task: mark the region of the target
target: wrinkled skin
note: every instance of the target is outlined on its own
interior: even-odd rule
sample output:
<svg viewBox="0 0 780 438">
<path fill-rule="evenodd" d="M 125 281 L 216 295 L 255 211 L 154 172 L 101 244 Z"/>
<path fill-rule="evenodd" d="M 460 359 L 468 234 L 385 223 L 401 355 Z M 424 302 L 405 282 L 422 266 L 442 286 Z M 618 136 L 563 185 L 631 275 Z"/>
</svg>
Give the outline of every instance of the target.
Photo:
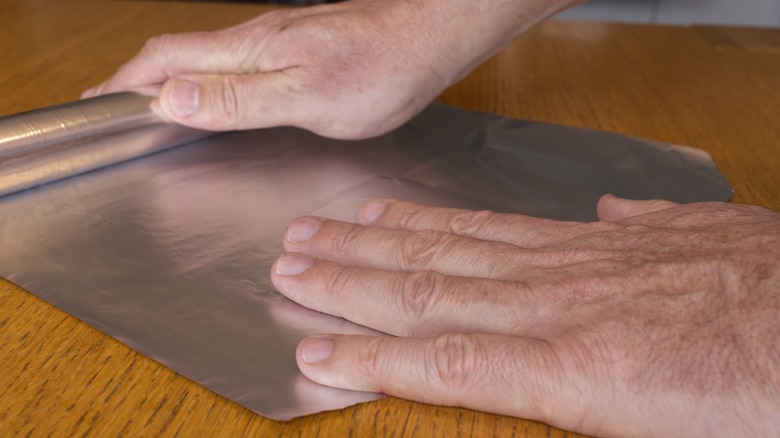
<svg viewBox="0 0 780 438">
<path fill-rule="evenodd" d="M 298 126 L 328 137 L 350 139 L 373 137 L 397 127 L 415 115 L 446 87 L 464 75 L 524 30 L 575 0 L 353 0 L 348 2 L 274 11 L 234 27 L 214 32 L 172 34 L 150 39 L 140 53 L 123 65 L 112 78 L 82 95 L 86 97 L 120 91 L 133 90 L 160 96 L 152 106 L 163 119 L 193 127 L 212 130 L 246 129 L 285 125 Z"/>
<path fill-rule="evenodd" d="M 719 203 L 680 205 L 664 201 L 629 201 L 605 195 L 598 205 L 600 221 L 592 223 L 560 222 L 516 215 L 437 208 L 390 200 L 368 202 L 358 213 L 357 225 L 308 216 L 291 223 L 284 237 L 285 253 L 275 263 L 271 275 L 277 289 L 299 304 L 395 335 L 391 337 L 324 335 L 307 338 L 300 343 L 296 357 L 303 373 L 317 383 L 344 388 L 382 392 L 424 402 L 465 407 L 544 421 L 561 428 L 605 436 L 751 436 L 780 434 L 780 323 L 780 215 L 758 207 Z"/>
<path fill-rule="evenodd" d="M 606 196 L 599 204 L 600 221 L 589 224 L 559 222 L 512 215 L 442 209 L 394 201 L 372 201 L 360 210 L 357 225 L 307 217 L 294 222 L 285 234 L 285 252 L 273 266 L 271 277 L 278 290 L 300 304 L 395 335 L 380 337 L 322 335 L 302 340 L 297 352 L 298 365 L 308 378 L 330 386 L 382 392 L 425 402 L 466 407 L 545 421 L 562 428 L 606 436 L 780 436 L 779 378 L 780 215 L 757 207 L 717 203 L 680 206 L 663 201 L 632 202 Z M 227 30 L 154 37 L 108 81 L 84 93 L 84 97 L 131 89 L 158 96 L 152 107 L 165 120 L 203 129 L 222 130 L 294 125 L 333 138 L 365 138 L 385 133 L 408 120 L 444 89 L 532 25 L 576 1 L 568 0 L 353 0 L 345 3 L 271 12 Z"/>
</svg>

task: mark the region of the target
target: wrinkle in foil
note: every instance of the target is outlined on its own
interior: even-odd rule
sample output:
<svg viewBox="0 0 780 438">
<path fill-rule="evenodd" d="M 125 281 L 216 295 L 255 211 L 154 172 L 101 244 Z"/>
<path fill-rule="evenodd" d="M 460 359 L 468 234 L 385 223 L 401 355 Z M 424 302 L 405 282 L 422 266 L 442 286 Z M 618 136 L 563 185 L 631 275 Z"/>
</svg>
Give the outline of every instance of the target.
<svg viewBox="0 0 780 438">
<path fill-rule="evenodd" d="M 374 399 L 381 395 L 330 389 L 307 380 L 297 369 L 294 354 L 298 341 L 307 335 L 321 332 L 378 334 L 367 328 L 304 308 L 278 295 L 269 281 L 270 265 L 282 250 L 281 233 L 295 217 L 310 214 L 351 221 L 359 205 L 373 197 L 396 198 L 436 205 L 519 213 L 569 220 L 595 220 L 595 202 L 604 192 L 637 199 L 662 198 L 685 202 L 729 199 L 732 192 L 703 151 L 607 133 L 509 119 L 434 104 L 404 127 L 376 139 L 347 142 L 326 139 L 298 129 L 281 128 L 221 134 L 191 142 L 190 131 L 175 132 L 151 119 L 131 129 L 93 129 L 85 151 L 97 153 L 135 139 L 157 151 L 182 142 L 186 145 L 88 173 L 72 172 L 75 176 L 0 198 L 0 275 L 202 385 L 270 418 L 285 419 Z M 92 123 L 61 119 L 71 133 L 91 129 Z M 13 172 L 0 171 L 0 190 L 13 191 Z M 62 178 L 79 156 L 59 157 Z M 125 116 L 106 112 L 106 120 L 121 127 Z M 40 136 L 34 128 L 20 126 L 16 136 Z M 33 167 L 50 154 L 42 153 L 28 160 Z"/>
</svg>

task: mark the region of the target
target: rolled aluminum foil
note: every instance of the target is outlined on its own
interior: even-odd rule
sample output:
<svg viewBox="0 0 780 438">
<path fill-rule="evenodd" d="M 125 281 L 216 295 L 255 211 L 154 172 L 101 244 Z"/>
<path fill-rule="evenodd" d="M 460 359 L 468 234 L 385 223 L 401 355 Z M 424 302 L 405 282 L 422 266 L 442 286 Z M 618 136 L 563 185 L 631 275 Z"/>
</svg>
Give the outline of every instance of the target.
<svg viewBox="0 0 780 438">
<path fill-rule="evenodd" d="M 0 121 L 0 193 L 9 194 L 0 200 L 0 275 L 192 380 L 259 413 L 275 419 L 286 419 L 374 399 L 382 395 L 331 389 L 309 381 L 298 372 L 293 353 L 299 340 L 312 333 L 378 333 L 344 320 L 306 309 L 282 297 L 269 282 L 270 265 L 282 251 L 282 230 L 296 217 L 309 214 L 351 221 L 359 204 L 376 197 L 397 198 L 435 205 L 519 213 L 569 220 L 595 220 L 595 201 L 605 192 L 636 199 L 663 198 L 681 202 L 728 200 L 732 193 L 706 153 L 695 149 L 607 133 L 511 119 L 434 104 L 399 130 L 367 141 L 335 141 L 292 127 L 219 134 L 192 142 L 203 133 L 160 123 L 148 110 L 148 98 L 122 94 L 5 118 Z M 163 151 L 130 161 L 124 160 L 155 151 Z"/>
<path fill-rule="evenodd" d="M 163 150 L 193 140 L 206 137 L 209 133 L 162 122 L 149 108 L 152 98 L 133 93 L 118 93 L 7 117 L 0 118 L 0 196 L 26 189 Z"/>
</svg>

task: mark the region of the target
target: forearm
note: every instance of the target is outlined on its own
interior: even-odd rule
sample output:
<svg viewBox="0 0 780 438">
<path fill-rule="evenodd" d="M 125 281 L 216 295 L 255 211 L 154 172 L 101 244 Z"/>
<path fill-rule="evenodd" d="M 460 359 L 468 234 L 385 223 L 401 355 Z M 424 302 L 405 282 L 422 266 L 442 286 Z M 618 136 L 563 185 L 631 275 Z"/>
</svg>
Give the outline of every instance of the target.
<svg viewBox="0 0 780 438">
<path fill-rule="evenodd" d="M 395 0 L 397 14 L 396 23 L 404 23 L 402 30 L 406 32 L 407 44 L 416 45 L 430 45 L 422 51 L 432 57 L 427 60 L 430 66 L 440 67 L 447 83 L 451 84 L 465 75 L 531 27 L 558 12 L 583 0 Z M 385 2 L 388 0 L 354 0 L 366 3 Z"/>
</svg>

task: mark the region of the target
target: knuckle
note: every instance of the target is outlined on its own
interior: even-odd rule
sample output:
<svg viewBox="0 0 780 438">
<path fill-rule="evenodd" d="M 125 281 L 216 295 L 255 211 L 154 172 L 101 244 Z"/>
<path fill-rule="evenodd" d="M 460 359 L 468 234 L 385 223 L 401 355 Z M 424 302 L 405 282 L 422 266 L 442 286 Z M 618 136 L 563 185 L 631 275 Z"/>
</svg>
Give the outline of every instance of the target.
<svg viewBox="0 0 780 438">
<path fill-rule="evenodd" d="M 444 277 L 442 274 L 432 271 L 420 271 L 405 277 L 401 290 L 400 296 L 402 315 L 409 321 L 421 321 L 430 313 L 430 309 L 441 307 L 437 304 L 441 299 L 443 289 Z"/>
<path fill-rule="evenodd" d="M 401 253 L 402 261 L 406 267 L 414 270 L 423 269 L 429 266 L 433 260 L 437 257 L 438 252 L 446 249 L 446 234 L 432 230 L 423 230 L 415 232 L 402 242 Z"/>
<path fill-rule="evenodd" d="M 262 35 L 253 27 L 246 27 L 248 28 L 233 29 L 225 33 L 230 44 L 230 48 L 234 52 L 238 67 L 238 72 L 247 73 L 254 73 L 260 68 L 259 63 L 261 56 L 262 44 L 258 43 L 262 40 Z"/>
<path fill-rule="evenodd" d="M 295 30 L 316 43 L 308 46 L 311 50 L 310 54 L 315 55 L 319 58 L 326 54 L 348 53 L 351 49 L 343 43 L 351 39 L 345 35 L 344 31 L 338 28 L 333 21 L 327 20 L 310 20 L 299 21 Z"/>
<path fill-rule="evenodd" d="M 495 213 L 485 210 L 458 214 L 450 219 L 448 225 L 450 232 L 463 235 L 473 235 L 478 233 L 495 217 Z"/>
<path fill-rule="evenodd" d="M 226 75 L 222 77 L 219 97 L 218 95 L 218 109 L 225 124 L 231 127 L 237 127 L 241 124 L 243 111 L 241 111 L 239 98 L 237 92 L 237 88 L 235 82 L 235 77 L 231 75 Z"/>
<path fill-rule="evenodd" d="M 426 370 L 433 386 L 443 386 L 457 393 L 467 391 L 476 384 L 475 380 L 478 376 L 478 365 L 479 349 L 477 340 L 473 335 L 463 334 L 445 334 L 434 338 L 428 354 Z"/>
<path fill-rule="evenodd" d="M 363 229 L 361 226 L 352 224 L 344 231 L 338 234 L 332 241 L 332 250 L 337 254 L 347 254 L 355 250 L 355 249 L 360 243 Z"/>
<path fill-rule="evenodd" d="M 357 361 L 364 374 L 371 379 L 376 379 L 383 375 L 387 367 L 387 362 L 383 360 L 383 355 L 381 354 L 383 350 L 383 339 L 380 337 L 374 337 L 369 339 L 358 348 L 357 355 Z"/>
<path fill-rule="evenodd" d="M 147 40 L 142 48 L 142 52 L 147 54 L 154 58 L 156 58 L 166 53 L 170 53 L 171 46 L 174 46 L 178 36 L 174 34 L 164 34 L 152 37 Z"/>
<path fill-rule="evenodd" d="M 350 275 L 351 271 L 345 267 L 338 266 L 331 269 L 327 270 L 324 276 L 323 287 L 325 294 L 330 297 L 337 297 L 341 295 L 343 291 L 347 288 L 351 279 Z"/>
<path fill-rule="evenodd" d="M 284 45 L 285 57 L 291 64 L 316 67 L 321 71 L 327 71 L 333 74 L 334 80 L 338 71 L 343 75 L 344 68 L 355 64 L 355 47 L 357 43 L 350 35 L 337 27 L 332 20 L 294 19 L 286 21 L 275 27 L 278 29 L 275 36 L 285 42 L 295 42 L 294 46 Z"/>
<path fill-rule="evenodd" d="M 414 207 L 410 205 L 402 205 L 401 208 L 395 207 L 398 208 L 398 224 L 401 229 L 406 229 L 410 230 L 415 229 L 416 224 L 419 218 L 419 209 Z"/>
</svg>

